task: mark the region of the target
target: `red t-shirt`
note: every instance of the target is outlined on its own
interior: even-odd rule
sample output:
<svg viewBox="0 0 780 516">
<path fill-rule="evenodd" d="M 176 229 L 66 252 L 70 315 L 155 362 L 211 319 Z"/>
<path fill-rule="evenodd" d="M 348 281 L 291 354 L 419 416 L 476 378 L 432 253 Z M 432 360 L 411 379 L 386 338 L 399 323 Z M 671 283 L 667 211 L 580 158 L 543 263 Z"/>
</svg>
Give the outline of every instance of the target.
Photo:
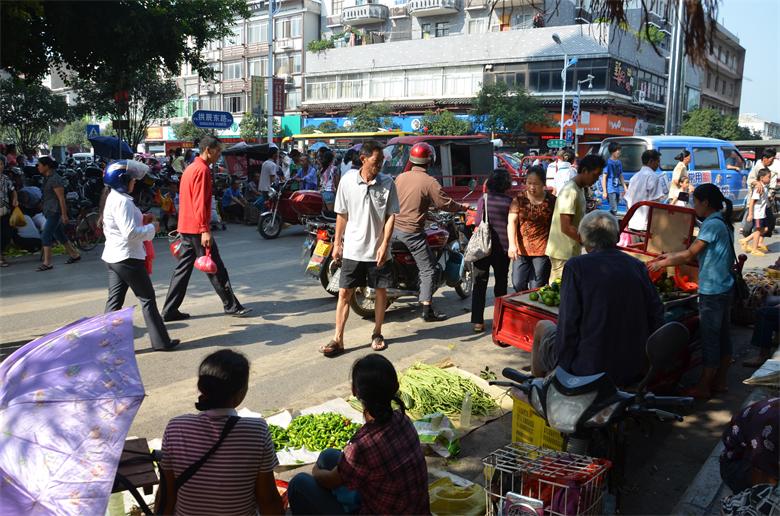
<svg viewBox="0 0 780 516">
<path fill-rule="evenodd" d="M 179 198 L 178 231 L 184 234 L 201 234 L 210 230 L 212 191 L 212 183 L 210 167 L 199 155 L 184 171 L 180 181 Z"/>
</svg>

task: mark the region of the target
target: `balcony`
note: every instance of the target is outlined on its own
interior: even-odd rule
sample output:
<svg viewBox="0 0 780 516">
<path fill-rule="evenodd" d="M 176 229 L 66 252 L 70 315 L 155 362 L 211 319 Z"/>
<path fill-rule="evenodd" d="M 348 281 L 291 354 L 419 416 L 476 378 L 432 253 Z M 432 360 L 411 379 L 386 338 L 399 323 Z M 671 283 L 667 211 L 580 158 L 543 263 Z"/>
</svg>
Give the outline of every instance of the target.
<svg viewBox="0 0 780 516">
<path fill-rule="evenodd" d="M 329 28 L 333 28 L 341 26 L 342 22 L 341 19 L 341 15 L 335 15 L 331 16 L 326 17 L 326 26 Z"/>
<path fill-rule="evenodd" d="M 244 79 L 235 79 L 231 80 L 223 80 L 221 83 L 221 89 L 220 87 L 222 93 L 236 93 L 240 92 L 245 91 L 246 87 L 246 83 Z"/>
<path fill-rule="evenodd" d="M 341 17 L 341 24 L 349 26 L 359 26 L 382 23 L 388 20 L 389 16 L 389 10 L 387 6 L 380 4 L 366 4 L 368 5 L 355 6 L 344 8 Z"/>
<path fill-rule="evenodd" d="M 460 6 L 458 0 L 412 0 L 408 3 L 409 11 L 412 16 L 422 17 L 448 15 L 460 13 Z"/>
<path fill-rule="evenodd" d="M 575 14 L 575 24 L 588 24 L 593 22 L 593 17 L 591 11 L 587 9 L 581 7 L 577 7 Z"/>
<path fill-rule="evenodd" d="M 243 43 L 238 45 L 230 46 L 222 48 L 222 59 L 229 59 L 241 57 L 245 56 L 246 47 Z"/>
<path fill-rule="evenodd" d="M 468 11 L 474 11 L 486 9 L 488 7 L 489 7 L 491 2 L 488 0 L 465 0 L 465 9 Z"/>
<path fill-rule="evenodd" d="M 406 18 L 408 15 L 406 5 L 397 6 L 391 7 L 389 15 L 390 19 L 397 19 Z"/>
<path fill-rule="evenodd" d="M 269 47 L 267 41 L 265 42 L 249 43 L 247 46 L 247 57 L 254 57 L 260 55 L 267 55 Z"/>
</svg>

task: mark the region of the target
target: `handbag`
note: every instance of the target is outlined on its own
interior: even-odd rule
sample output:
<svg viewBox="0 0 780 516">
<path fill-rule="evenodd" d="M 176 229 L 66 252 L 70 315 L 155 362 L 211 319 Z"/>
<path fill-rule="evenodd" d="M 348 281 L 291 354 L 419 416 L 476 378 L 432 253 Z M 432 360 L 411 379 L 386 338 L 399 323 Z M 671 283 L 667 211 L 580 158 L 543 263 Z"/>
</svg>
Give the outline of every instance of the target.
<svg viewBox="0 0 780 516">
<path fill-rule="evenodd" d="M 733 233 L 733 229 L 729 227 L 725 220 L 721 219 L 726 227 L 729 236 L 733 258 L 733 263 L 730 269 L 730 272 L 734 280 L 734 298 L 735 304 L 741 304 L 748 300 L 750 297 L 751 292 L 743 276 L 734 247 Z"/>
<path fill-rule="evenodd" d="M 488 196 L 486 192 L 483 196 L 484 205 L 483 206 L 483 214 L 481 222 L 477 227 L 469 241 L 465 252 L 464 259 L 469 262 L 474 262 L 484 258 L 490 256 L 492 252 L 492 247 L 491 234 L 488 217 L 488 206 L 487 202 Z"/>
<path fill-rule="evenodd" d="M 168 236 L 169 240 L 169 246 L 171 253 L 177 260 L 181 257 L 183 242 L 180 234 L 176 231 L 172 231 Z"/>
</svg>

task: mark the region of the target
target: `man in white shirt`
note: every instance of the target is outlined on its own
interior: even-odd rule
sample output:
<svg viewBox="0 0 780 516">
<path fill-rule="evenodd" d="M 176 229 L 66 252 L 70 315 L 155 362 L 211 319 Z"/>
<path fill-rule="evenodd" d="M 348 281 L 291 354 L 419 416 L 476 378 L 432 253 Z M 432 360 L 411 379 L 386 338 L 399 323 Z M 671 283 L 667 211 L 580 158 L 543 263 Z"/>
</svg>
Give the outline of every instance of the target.
<svg viewBox="0 0 780 516">
<path fill-rule="evenodd" d="M 663 202 L 667 194 L 660 176 L 656 171 L 660 164 L 660 154 L 656 149 L 645 150 L 641 157 L 643 166 L 630 180 L 625 197 L 629 210 L 634 205 L 640 202 L 647 201 Z M 628 223 L 628 228 L 638 231 L 643 231 L 647 230 L 649 207 L 642 207 L 635 212 Z"/>
<path fill-rule="evenodd" d="M 277 175 L 279 169 L 277 162 L 279 152 L 277 147 L 271 147 L 268 159 L 264 161 L 261 170 L 259 182 L 258 186 L 259 194 L 255 203 L 261 213 L 265 210 L 265 204 L 268 198 L 269 191 Z"/>
<path fill-rule="evenodd" d="M 759 171 L 765 168 L 770 170 L 770 177 L 768 197 L 769 201 L 766 214 L 766 226 L 768 235 L 772 235 L 774 231 L 776 219 L 776 215 L 772 207 L 774 198 L 774 191 L 777 186 L 778 172 L 779 172 L 778 161 L 775 157 L 775 149 L 769 148 L 763 151 L 760 157 L 756 162 L 750 172 L 747 179 L 748 189 L 746 199 L 748 204 L 752 196 L 754 188 L 759 194 L 763 194 L 765 186 L 758 180 L 757 175 Z"/>
<path fill-rule="evenodd" d="M 553 187 L 553 195 L 557 196 L 565 184 L 577 175 L 577 171 L 572 165 L 574 158 L 574 154 L 571 150 L 563 149 L 557 153 L 557 160 L 549 165 L 547 169 L 547 175 L 546 177 L 547 187 Z"/>
</svg>

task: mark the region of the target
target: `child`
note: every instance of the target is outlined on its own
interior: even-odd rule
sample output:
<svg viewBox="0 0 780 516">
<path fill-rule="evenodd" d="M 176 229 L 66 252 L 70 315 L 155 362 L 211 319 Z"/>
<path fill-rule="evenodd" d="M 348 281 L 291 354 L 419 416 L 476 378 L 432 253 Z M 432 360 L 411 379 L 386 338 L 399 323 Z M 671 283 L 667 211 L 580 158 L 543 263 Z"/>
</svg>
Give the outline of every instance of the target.
<svg viewBox="0 0 780 516">
<path fill-rule="evenodd" d="M 757 172 L 757 180 L 765 186 L 760 194 L 755 188 L 752 192 L 748 207 L 747 222 L 754 221 L 754 230 L 752 234 L 746 238 L 740 240 L 743 249 L 756 256 L 764 256 L 768 249 L 764 244 L 764 237 L 767 227 L 766 213 L 768 202 L 768 187 L 771 178 L 770 171 L 765 168 Z M 753 248 L 748 247 L 749 240 L 753 240 Z"/>
<path fill-rule="evenodd" d="M 687 176 L 679 179 L 680 188 L 677 196 L 674 200 L 673 204 L 677 206 L 687 207 L 689 202 L 690 180 Z"/>
</svg>

